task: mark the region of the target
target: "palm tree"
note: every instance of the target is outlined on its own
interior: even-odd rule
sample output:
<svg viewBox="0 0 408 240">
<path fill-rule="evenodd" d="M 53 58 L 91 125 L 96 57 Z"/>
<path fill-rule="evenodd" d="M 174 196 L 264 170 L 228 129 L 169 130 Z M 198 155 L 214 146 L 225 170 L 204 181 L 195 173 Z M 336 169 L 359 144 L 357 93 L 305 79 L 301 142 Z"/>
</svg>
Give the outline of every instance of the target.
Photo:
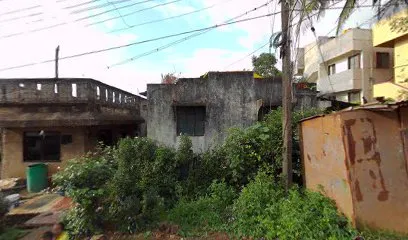
<svg viewBox="0 0 408 240">
<path fill-rule="evenodd" d="M 337 22 L 337 26 L 336 33 L 339 34 L 346 21 L 351 15 L 355 9 L 359 7 L 358 0 L 344 0 L 346 1 L 338 0 L 296 0 L 295 4 L 292 5 L 292 9 L 300 10 L 299 17 L 299 24 L 297 24 L 295 32 L 297 36 L 300 32 L 302 26 L 310 26 L 312 22 L 313 16 L 318 21 L 324 14 L 326 9 L 328 9 L 334 5 L 342 3 L 342 9 Z M 381 0 L 372 0 L 372 6 L 377 9 L 376 18 L 379 20 L 383 18 L 387 17 L 396 12 L 400 10 L 408 7 L 408 0 L 389 0 L 383 4 L 382 4 Z"/>
</svg>

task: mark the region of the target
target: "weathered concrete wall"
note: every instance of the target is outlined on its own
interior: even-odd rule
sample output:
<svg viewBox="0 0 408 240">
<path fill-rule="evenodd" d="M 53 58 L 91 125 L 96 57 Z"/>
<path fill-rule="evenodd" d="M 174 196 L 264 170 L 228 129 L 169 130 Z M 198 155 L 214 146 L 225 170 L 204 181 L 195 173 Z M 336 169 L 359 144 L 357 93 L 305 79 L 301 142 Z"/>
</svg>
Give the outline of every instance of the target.
<svg viewBox="0 0 408 240">
<path fill-rule="evenodd" d="M 141 115 L 140 106 L 147 101 L 144 98 L 102 83 L 92 79 L 72 79 L 0 79 L 0 127 L 22 127 L 45 126 L 80 126 L 91 125 L 140 123 L 144 121 Z"/>
<path fill-rule="evenodd" d="M 175 84 L 149 84 L 147 87 L 148 106 L 147 131 L 148 137 L 170 146 L 177 146 L 178 142 L 178 138 L 176 132 L 176 125 L 175 106 L 206 106 L 206 111 L 205 132 L 204 136 L 191 137 L 195 151 L 203 150 L 222 142 L 227 134 L 227 130 L 232 127 L 245 127 L 254 123 L 258 118 L 258 111 L 261 106 L 281 106 L 282 96 L 281 78 L 269 79 L 253 79 L 253 72 L 210 72 L 206 78 L 181 79 Z M 302 92 L 296 95 L 295 101 L 302 103 L 302 107 L 317 106 L 316 93 L 312 91 L 302 90 Z"/>
<path fill-rule="evenodd" d="M 301 123 L 302 134 L 303 160 L 305 172 L 305 181 L 308 188 L 317 189 L 317 185 L 322 184 L 327 195 L 335 200 L 339 207 L 353 222 L 358 228 L 367 227 L 408 233 L 408 208 L 405 202 L 408 198 L 407 126 L 408 106 L 395 110 L 382 111 L 362 110 L 348 111 L 327 116 L 306 120 Z M 345 184 L 329 185 L 332 180 L 340 180 Z M 350 197 L 352 201 L 352 209 L 350 209 Z M 327 144 L 331 142 L 336 142 L 328 147 Z M 330 141 L 321 138 L 333 138 Z"/>
<path fill-rule="evenodd" d="M 26 178 L 26 167 L 35 162 L 23 162 L 23 137 L 24 131 L 39 131 L 43 130 L 47 131 L 58 131 L 64 134 L 72 135 L 72 143 L 61 145 L 61 157 L 60 155 L 61 162 L 51 162 L 48 164 L 49 176 L 56 172 L 59 166 L 63 167 L 67 160 L 83 155 L 85 152 L 85 128 L 54 128 L 50 129 L 4 129 L 2 139 L 3 150 L 2 155 L 1 178 L 17 177 Z"/>
</svg>

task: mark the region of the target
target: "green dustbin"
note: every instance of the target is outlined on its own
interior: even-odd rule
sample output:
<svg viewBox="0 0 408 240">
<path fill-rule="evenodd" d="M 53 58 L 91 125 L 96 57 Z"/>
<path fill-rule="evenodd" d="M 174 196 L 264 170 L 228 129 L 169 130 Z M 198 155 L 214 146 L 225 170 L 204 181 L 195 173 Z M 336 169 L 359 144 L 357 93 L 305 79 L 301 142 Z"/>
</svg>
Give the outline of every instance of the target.
<svg viewBox="0 0 408 240">
<path fill-rule="evenodd" d="M 39 192 L 47 188 L 48 186 L 48 172 L 47 165 L 43 163 L 39 163 L 37 164 L 33 164 L 28 166 L 26 171 L 27 179 L 27 188 L 28 192 Z"/>
</svg>

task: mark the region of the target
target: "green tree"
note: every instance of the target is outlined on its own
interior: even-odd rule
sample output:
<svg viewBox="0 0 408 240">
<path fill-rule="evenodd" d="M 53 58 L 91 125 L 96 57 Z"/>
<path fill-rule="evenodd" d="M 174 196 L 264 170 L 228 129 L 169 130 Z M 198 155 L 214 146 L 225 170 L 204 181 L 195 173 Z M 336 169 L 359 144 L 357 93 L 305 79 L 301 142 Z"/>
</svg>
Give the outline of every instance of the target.
<svg viewBox="0 0 408 240">
<path fill-rule="evenodd" d="M 270 53 L 261 53 L 258 57 L 253 55 L 252 59 L 253 71 L 263 77 L 267 77 L 280 76 L 281 72 L 274 66 L 277 62 L 275 55 Z"/>
</svg>

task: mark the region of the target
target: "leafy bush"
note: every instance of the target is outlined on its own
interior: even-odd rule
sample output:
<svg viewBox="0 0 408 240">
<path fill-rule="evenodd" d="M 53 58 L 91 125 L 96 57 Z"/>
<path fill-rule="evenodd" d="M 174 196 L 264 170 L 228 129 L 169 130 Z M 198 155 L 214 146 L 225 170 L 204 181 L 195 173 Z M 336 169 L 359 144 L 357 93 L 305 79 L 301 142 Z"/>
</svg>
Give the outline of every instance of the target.
<svg viewBox="0 0 408 240">
<path fill-rule="evenodd" d="M 185 199 L 183 199 L 177 203 L 175 207 L 168 213 L 168 220 L 173 223 L 181 225 L 181 233 L 185 235 L 199 235 L 209 231 L 214 231 L 225 230 L 227 225 L 226 225 L 231 216 L 231 205 L 236 196 L 236 194 L 234 190 L 223 182 L 213 182 L 209 188 L 209 194 L 205 196 L 200 197 L 196 200 L 189 201 Z"/>
<path fill-rule="evenodd" d="M 296 188 L 292 189 L 287 196 L 283 188 L 278 184 L 273 183 L 273 178 L 265 173 L 261 171 L 258 176 L 244 188 L 238 199 L 235 201 L 233 209 L 234 222 L 232 232 L 240 237 L 248 237 L 274 239 L 350 239 L 354 233 L 349 226 L 347 221 L 343 216 L 339 215 L 333 202 L 319 193 L 316 193 L 307 191 L 303 192 Z"/>
<path fill-rule="evenodd" d="M 289 193 L 288 197 L 281 200 L 279 207 L 280 209 L 280 215 L 276 235 L 270 236 L 278 236 L 281 240 L 302 239 L 327 239 L 331 240 L 338 239 L 342 239 L 347 240 L 352 238 L 356 233 L 349 227 L 347 219 L 338 213 L 337 209 L 333 201 L 319 193 L 315 192 L 305 191 L 304 192 L 298 189 L 292 189 Z"/>
<path fill-rule="evenodd" d="M 8 211 L 9 205 L 8 201 L 7 201 L 2 193 L 0 193 L 0 233 L 3 232 L 5 225 L 5 215 L 6 215 Z"/>
<path fill-rule="evenodd" d="M 261 238 L 267 236 L 269 232 L 276 233 L 276 223 L 279 218 L 279 201 L 284 197 L 284 190 L 276 185 L 272 177 L 264 172 L 260 172 L 253 181 L 252 181 L 245 187 L 243 189 L 239 197 L 234 203 L 233 208 L 234 220 L 232 227 L 232 232 L 239 237 L 250 236 L 256 238 Z"/>
<path fill-rule="evenodd" d="M 121 140 L 118 145 L 117 154 L 115 155 L 118 165 L 118 167 L 109 186 L 110 194 L 109 203 L 110 201 L 110 214 L 115 224 L 123 231 L 133 232 L 143 229 L 157 217 L 156 211 L 163 203 L 162 199 L 158 196 L 158 187 L 156 184 L 158 180 L 162 175 L 158 176 L 154 174 L 152 166 L 156 164 L 155 159 L 157 147 L 154 142 L 145 138 L 137 138 L 133 139 L 127 138 Z"/>
<path fill-rule="evenodd" d="M 283 143 L 282 134 L 282 110 L 279 108 L 267 115 L 265 120 L 257 123 L 245 129 L 231 128 L 229 134 L 223 146 L 225 150 L 229 176 L 232 184 L 239 188 L 246 185 L 260 170 L 267 169 L 272 171 L 277 177 L 281 171 Z M 298 127 L 297 122 L 304 118 L 318 114 L 321 110 L 313 109 L 302 111 L 295 111 L 293 114 L 293 158 L 294 177 L 296 183 L 301 183 L 301 166 L 299 140 Z"/>
<path fill-rule="evenodd" d="M 67 165 L 63 171 L 59 172 L 53 176 L 53 183 L 64 190 L 67 196 L 71 197 L 75 205 L 64 217 L 70 231 L 74 235 L 86 235 L 92 232 L 97 232 L 101 230 L 103 221 L 106 217 L 105 198 L 108 193 L 106 187 L 108 182 L 112 177 L 116 167 L 115 161 L 113 159 L 113 150 L 108 147 L 98 147 L 98 151 L 92 154 L 87 155 L 82 158 L 69 161 Z"/>
</svg>

